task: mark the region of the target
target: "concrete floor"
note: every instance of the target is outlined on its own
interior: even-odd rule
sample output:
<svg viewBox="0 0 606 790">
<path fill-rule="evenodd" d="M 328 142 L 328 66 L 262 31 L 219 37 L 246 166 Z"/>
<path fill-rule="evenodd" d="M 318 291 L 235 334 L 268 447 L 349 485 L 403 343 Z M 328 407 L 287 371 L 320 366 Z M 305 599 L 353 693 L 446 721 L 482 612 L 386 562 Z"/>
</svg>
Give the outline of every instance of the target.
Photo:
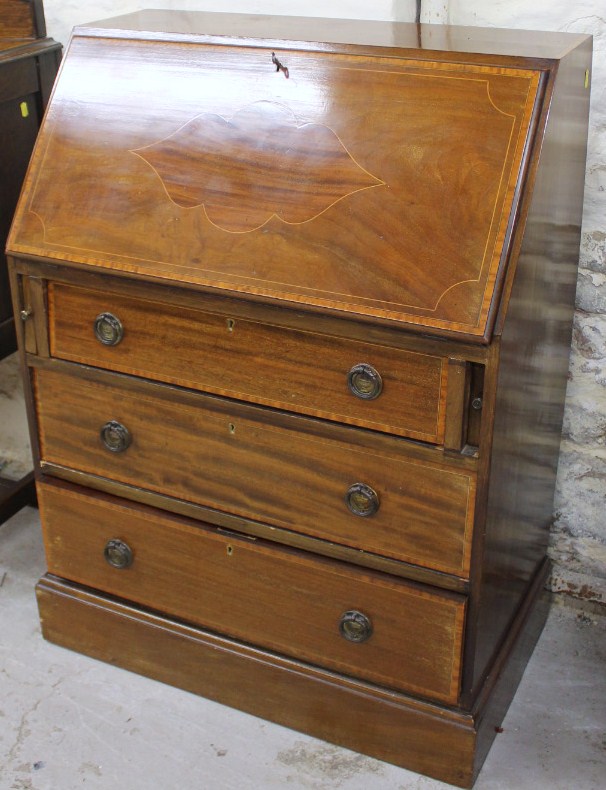
<svg viewBox="0 0 606 790">
<path fill-rule="evenodd" d="M 0 360 L 0 473 L 3 477 L 17 480 L 30 471 L 32 465 L 29 438 L 26 419 L 22 385 L 18 364 L 17 355 L 12 355 Z"/>
<path fill-rule="evenodd" d="M 28 507 L 0 527 L 0 790 L 232 790 L 333 790 L 438 790 L 446 785 L 333 746 L 46 643 L 41 637 L 33 588 L 45 568 L 38 513 Z M 555 605 L 505 721 L 476 784 L 477 790 L 602 790 L 606 784 L 606 617 Z M 28 467 L 27 441 L 14 359 L 0 363 L 0 466 L 17 477 Z"/>
</svg>

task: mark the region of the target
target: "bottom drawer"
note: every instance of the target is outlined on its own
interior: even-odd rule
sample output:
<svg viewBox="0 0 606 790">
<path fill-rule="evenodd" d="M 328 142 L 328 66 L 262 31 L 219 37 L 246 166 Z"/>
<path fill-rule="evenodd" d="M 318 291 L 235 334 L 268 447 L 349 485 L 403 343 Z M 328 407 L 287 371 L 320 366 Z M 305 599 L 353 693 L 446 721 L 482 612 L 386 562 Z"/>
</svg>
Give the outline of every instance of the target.
<svg viewBox="0 0 606 790">
<path fill-rule="evenodd" d="M 348 675 L 452 703 L 458 698 L 465 604 L 461 596 L 431 590 L 384 575 L 262 541 L 226 534 L 198 522 L 66 484 L 46 480 L 37 486 L 49 571 L 53 574 L 238 639 Z"/>
</svg>

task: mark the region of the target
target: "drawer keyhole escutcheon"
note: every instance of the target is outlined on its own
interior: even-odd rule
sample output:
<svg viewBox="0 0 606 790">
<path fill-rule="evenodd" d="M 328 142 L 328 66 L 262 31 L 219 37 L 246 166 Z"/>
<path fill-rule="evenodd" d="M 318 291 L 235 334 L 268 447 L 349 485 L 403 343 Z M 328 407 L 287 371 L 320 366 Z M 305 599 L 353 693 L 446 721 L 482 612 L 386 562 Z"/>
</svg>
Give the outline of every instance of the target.
<svg viewBox="0 0 606 790">
<path fill-rule="evenodd" d="M 355 515 L 365 517 L 371 516 L 377 512 L 380 504 L 378 495 L 374 489 L 363 483 L 355 483 L 348 488 L 345 498 L 348 509 Z"/>
<path fill-rule="evenodd" d="M 126 543 L 118 539 L 112 539 L 107 542 L 104 551 L 104 557 L 108 564 L 117 569 L 125 569 L 131 566 L 133 561 L 133 551 Z"/>
<path fill-rule="evenodd" d="M 125 426 L 114 420 L 110 420 L 101 428 L 100 437 L 106 449 L 112 452 L 117 453 L 123 452 L 130 446 L 132 439 L 131 434 Z"/>
<path fill-rule="evenodd" d="M 383 384 L 381 376 L 377 370 L 371 365 L 364 363 L 354 365 L 350 370 L 347 379 L 349 389 L 356 397 L 366 400 L 372 400 L 377 398 L 381 393 Z"/>
<path fill-rule="evenodd" d="M 120 343 L 123 337 L 124 332 L 122 323 L 115 315 L 109 312 L 103 312 L 97 316 L 94 322 L 94 330 L 96 338 L 104 345 L 110 346 L 114 346 Z"/>
<path fill-rule="evenodd" d="M 228 332 L 233 332 L 233 331 L 235 327 L 235 320 L 229 317 L 226 321 L 227 328 Z"/>
<path fill-rule="evenodd" d="M 355 643 L 361 643 L 368 640 L 372 636 L 373 630 L 371 621 L 366 615 L 359 611 L 355 610 L 349 610 L 341 616 L 339 624 L 339 629 L 341 636 L 348 641 Z"/>
</svg>

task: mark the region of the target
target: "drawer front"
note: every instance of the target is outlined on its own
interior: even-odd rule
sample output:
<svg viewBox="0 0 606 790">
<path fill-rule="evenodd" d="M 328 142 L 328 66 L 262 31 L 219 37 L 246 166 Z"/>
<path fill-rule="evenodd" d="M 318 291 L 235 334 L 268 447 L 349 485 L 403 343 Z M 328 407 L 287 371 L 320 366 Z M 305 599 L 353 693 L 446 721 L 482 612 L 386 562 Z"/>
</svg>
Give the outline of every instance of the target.
<svg viewBox="0 0 606 790">
<path fill-rule="evenodd" d="M 307 332 L 118 295 L 53 284 L 49 287 L 50 339 L 52 356 L 261 404 L 379 430 L 432 443 L 443 443 L 447 363 L 445 358 Z M 105 345 L 94 335 L 95 318 L 107 312 L 119 320 L 123 334 L 115 345 Z"/>
<path fill-rule="evenodd" d="M 96 373 L 94 381 L 49 369 L 36 371 L 37 410 L 39 419 L 41 460 L 91 473 L 251 519 L 392 558 L 463 576 L 468 572 L 475 481 L 472 472 L 408 457 L 405 440 L 382 437 L 379 447 L 374 435 L 351 428 L 327 427 L 314 420 L 285 416 L 203 395 L 185 394 L 158 385 L 138 383 L 109 374 Z M 99 436 L 105 425 L 105 441 L 119 445 L 122 431 L 128 446 L 118 452 L 108 449 Z"/>
<path fill-rule="evenodd" d="M 465 599 L 414 586 L 378 573 L 368 572 L 263 542 L 222 535 L 198 523 L 74 487 L 44 483 L 38 486 L 49 572 L 244 641 L 359 678 L 453 703 L 458 695 Z M 342 631 L 364 640 L 356 642 L 343 637 Z"/>
</svg>

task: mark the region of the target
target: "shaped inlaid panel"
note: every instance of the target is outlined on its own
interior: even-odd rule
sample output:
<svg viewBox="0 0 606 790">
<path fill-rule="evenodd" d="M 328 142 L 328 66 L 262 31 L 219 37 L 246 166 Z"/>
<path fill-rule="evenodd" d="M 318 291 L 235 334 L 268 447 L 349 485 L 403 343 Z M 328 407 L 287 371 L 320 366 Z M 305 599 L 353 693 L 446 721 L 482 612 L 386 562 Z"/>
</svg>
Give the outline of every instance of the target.
<svg viewBox="0 0 606 790">
<path fill-rule="evenodd" d="M 320 124 L 297 124 L 297 119 L 284 107 L 274 102 L 259 102 L 244 108 L 230 120 L 211 114 L 200 115 L 168 138 L 134 152 L 150 165 L 157 174 L 171 200 L 182 208 L 203 207 L 210 222 L 226 232 L 244 232 L 256 230 L 274 217 L 288 224 L 297 224 L 313 220 L 337 202 L 360 190 L 384 184 L 358 165 L 332 130 Z"/>
<path fill-rule="evenodd" d="M 508 251 L 508 226 L 519 196 L 524 153 L 536 109 L 539 81 L 538 71 L 493 66 L 294 51 L 276 53 L 290 73 L 276 72 L 271 50 L 250 47 L 74 37 L 39 144 L 10 245 L 13 251 L 308 306 L 484 338 L 496 287 L 502 278 Z"/>
</svg>

